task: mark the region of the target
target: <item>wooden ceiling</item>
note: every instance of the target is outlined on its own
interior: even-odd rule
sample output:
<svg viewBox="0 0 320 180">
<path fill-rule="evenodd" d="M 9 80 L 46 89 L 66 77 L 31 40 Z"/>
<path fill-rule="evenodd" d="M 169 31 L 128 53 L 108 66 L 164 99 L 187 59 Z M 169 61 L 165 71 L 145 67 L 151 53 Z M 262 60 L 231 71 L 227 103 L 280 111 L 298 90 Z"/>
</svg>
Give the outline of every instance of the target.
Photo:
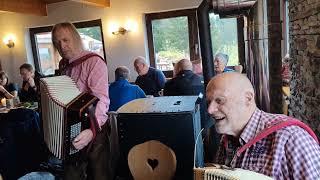
<svg viewBox="0 0 320 180">
<path fill-rule="evenodd" d="M 0 0 L 0 11 L 4 11 L 20 13 L 37 15 L 42 16 L 47 16 L 47 5 L 49 4 L 56 3 L 64 1 L 69 1 L 67 0 Z M 110 0 L 68 0 L 71 1 L 87 4 L 104 8 L 105 7 L 110 7 Z"/>
</svg>

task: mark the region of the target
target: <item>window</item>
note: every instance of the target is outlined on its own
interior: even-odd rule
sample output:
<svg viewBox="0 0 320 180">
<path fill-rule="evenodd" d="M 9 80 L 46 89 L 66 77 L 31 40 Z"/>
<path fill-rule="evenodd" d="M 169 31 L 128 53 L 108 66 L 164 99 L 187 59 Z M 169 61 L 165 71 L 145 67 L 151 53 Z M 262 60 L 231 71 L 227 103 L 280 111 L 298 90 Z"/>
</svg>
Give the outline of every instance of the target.
<svg viewBox="0 0 320 180">
<path fill-rule="evenodd" d="M 52 75 L 58 67 L 59 62 L 61 58 L 56 50 L 55 50 L 51 41 L 51 31 L 54 26 L 47 26 L 49 27 L 30 28 L 30 35 L 35 66 L 36 70 L 42 73 L 47 76 L 48 75 Z M 101 20 L 95 20 L 91 21 L 84 22 L 74 23 L 75 26 L 79 32 L 85 49 L 96 53 L 105 58 Z"/>
<path fill-rule="evenodd" d="M 149 57 L 151 66 L 161 70 L 165 73 L 166 77 L 172 77 L 173 64 L 180 60 L 184 58 L 189 59 L 192 61 L 199 59 L 198 48 L 198 34 L 196 16 L 196 9 L 188 9 L 190 10 L 185 10 L 165 12 L 158 13 L 146 14 L 146 22 L 148 39 L 149 53 Z"/>
<path fill-rule="evenodd" d="M 290 53 L 289 50 L 290 45 L 289 42 L 289 17 L 288 12 L 289 14 L 289 9 L 288 9 L 289 4 L 288 0 L 283 0 L 281 4 L 281 19 L 283 23 L 282 24 L 282 31 L 283 35 L 282 46 L 282 57 L 286 56 L 285 55 Z"/>
<path fill-rule="evenodd" d="M 215 13 L 210 13 L 209 15 L 211 36 L 212 38 L 212 47 L 213 55 L 214 55 L 220 52 L 228 55 L 229 59 L 228 66 L 232 66 L 239 65 L 239 57 L 238 52 L 239 54 L 238 45 L 238 35 L 237 22 L 237 18 L 228 18 L 220 19 L 219 15 L 213 14 Z"/>
</svg>

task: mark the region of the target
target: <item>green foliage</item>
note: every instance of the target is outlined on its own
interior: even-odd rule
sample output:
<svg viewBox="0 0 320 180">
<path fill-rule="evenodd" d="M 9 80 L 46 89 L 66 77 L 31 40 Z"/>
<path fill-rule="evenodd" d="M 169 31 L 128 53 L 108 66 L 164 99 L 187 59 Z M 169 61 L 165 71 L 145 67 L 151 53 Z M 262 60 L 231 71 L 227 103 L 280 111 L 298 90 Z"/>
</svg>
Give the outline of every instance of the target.
<svg viewBox="0 0 320 180">
<path fill-rule="evenodd" d="M 181 59 L 186 58 L 186 54 L 180 51 L 176 50 L 172 50 L 168 51 L 161 51 L 157 53 L 158 57 L 157 56 L 157 60 L 164 59 L 168 59 L 173 61 L 171 62 L 175 62 L 174 63 L 180 60 Z"/>
<path fill-rule="evenodd" d="M 99 27 L 89 27 L 87 28 L 83 28 L 77 29 L 79 33 L 81 33 L 90 37 L 97 40 L 102 41 L 102 39 L 100 29 Z"/>
<path fill-rule="evenodd" d="M 172 51 L 189 52 L 189 45 L 188 24 L 187 17 L 175 17 L 177 18 L 172 18 L 157 20 L 152 21 L 153 40 L 154 42 L 155 52 L 157 53 L 161 51 Z"/>
<path fill-rule="evenodd" d="M 188 22 L 188 18 L 185 16 L 181 17 L 169 18 L 165 19 L 153 20 L 152 23 L 153 40 L 157 63 L 166 63 L 170 64 L 179 60 L 183 58 L 189 58 L 189 43 Z M 217 16 L 213 14 L 210 14 L 211 31 L 212 41 L 213 54 L 220 52 L 224 53 L 229 55 L 229 60 L 228 65 L 238 65 L 239 61 L 238 56 L 237 26 L 236 18 L 221 19 Z"/>
<path fill-rule="evenodd" d="M 213 54 L 216 54 L 220 52 L 227 54 L 228 54 L 229 58 L 228 66 L 229 65 L 237 65 L 239 64 L 238 51 L 237 28 L 237 22 L 235 18 L 220 19 L 219 16 L 215 15 L 212 12 L 209 17 L 210 17 L 210 24 L 211 24 L 210 28 L 212 40 L 212 46 Z"/>
</svg>

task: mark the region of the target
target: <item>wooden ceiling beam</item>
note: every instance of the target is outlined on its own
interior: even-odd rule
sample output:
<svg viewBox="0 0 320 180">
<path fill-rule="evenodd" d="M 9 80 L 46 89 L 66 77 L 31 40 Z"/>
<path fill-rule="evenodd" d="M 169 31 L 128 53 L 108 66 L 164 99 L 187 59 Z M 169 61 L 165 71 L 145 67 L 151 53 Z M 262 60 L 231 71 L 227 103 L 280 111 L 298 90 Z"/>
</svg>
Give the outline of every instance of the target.
<svg viewBox="0 0 320 180">
<path fill-rule="evenodd" d="M 0 11 L 4 11 L 29 14 L 44 16 L 47 16 L 47 10 L 46 3 L 41 0 L 1 0 L 0 3 Z"/>
<path fill-rule="evenodd" d="M 68 1 L 66 0 L 41 0 L 43 1 L 47 4 L 50 4 L 59 2 Z"/>
<path fill-rule="evenodd" d="M 110 7 L 110 0 L 71 0 L 73 1 L 81 3 L 88 4 L 100 7 Z"/>
</svg>

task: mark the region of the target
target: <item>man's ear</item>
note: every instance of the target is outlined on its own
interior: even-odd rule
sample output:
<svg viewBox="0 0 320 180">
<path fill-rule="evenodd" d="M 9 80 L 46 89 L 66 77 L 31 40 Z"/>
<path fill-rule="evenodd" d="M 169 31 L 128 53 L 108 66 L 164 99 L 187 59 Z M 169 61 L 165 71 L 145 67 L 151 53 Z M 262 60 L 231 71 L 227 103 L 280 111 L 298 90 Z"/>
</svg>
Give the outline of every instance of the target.
<svg viewBox="0 0 320 180">
<path fill-rule="evenodd" d="M 246 90 L 245 93 L 245 101 L 246 105 L 249 105 L 255 102 L 255 98 L 254 100 L 255 95 L 254 92 L 250 91 L 251 90 Z"/>
</svg>

